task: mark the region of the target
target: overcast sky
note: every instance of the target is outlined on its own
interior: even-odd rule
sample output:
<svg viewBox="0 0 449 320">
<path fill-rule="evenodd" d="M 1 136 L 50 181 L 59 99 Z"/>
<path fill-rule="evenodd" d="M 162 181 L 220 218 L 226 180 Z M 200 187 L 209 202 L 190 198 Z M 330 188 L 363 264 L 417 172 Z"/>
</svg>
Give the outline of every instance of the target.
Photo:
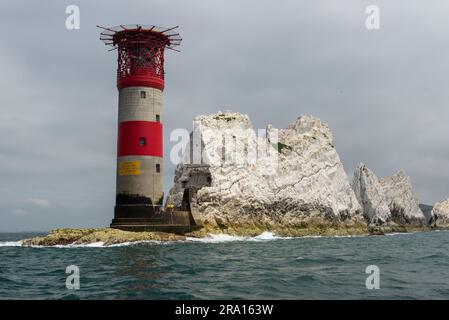
<svg viewBox="0 0 449 320">
<path fill-rule="evenodd" d="M 169 133 L 176 128 L 191 129 L 194 116 L 228 109 L 249 114 L 256 128 L 264 128 L 268 122 L 281 129 L 302 114 L 316 115 L 329 124 L 334 136 L 335 144 L 350 179 L 357 163 L 363 161 L 379 176 L 387 176 L 402 168 L 411 176 L 415 190 L 421 202 L 431 204 L 449 197 L 449 1 L 433 1 L 390 0 L 238 1 L 148 1 L 33 1 L 3 0 L 0 4 L 0 89 L 0 231 L 43 230 L 58 227 L 107 226 L 112 219 L 115 196 L 115 164 L 117 116 L 116 52 L 109 52 L 100 39 L 96 24 L 107 26 L 136 23 L 170 26 L 178 25 L 183 40 L 180 53 L 168 52 L 166 56 L 166 88 L 164 92 L 164 112 L 165 192 L 172 185 L 174 167 L 168 161 L 170 148 Z M 65 8 L 71 4 L 78 5 L 81 12 L 81 30 L 67 30 Z M 380 30 L 368 30 L 365 26 L 367 5 L 378 5 L 380 9 Z"/>
</svg>

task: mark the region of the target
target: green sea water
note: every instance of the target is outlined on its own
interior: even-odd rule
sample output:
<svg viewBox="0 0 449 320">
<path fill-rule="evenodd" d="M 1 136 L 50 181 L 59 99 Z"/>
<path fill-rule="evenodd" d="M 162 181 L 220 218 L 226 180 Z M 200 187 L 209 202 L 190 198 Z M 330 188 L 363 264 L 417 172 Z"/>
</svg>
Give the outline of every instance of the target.
<svg viewBox="0 0 449 320">
<path fill-rule="evenodd" d="M 255 238 L 216 236 L 206 239 L 167 243 L 154 242 L 106 247 L 99 243 L 90 246 L 36 247 L 21 247 L 17 241 L 37 234 L 0 233 L 0 299 L 449 299 L 449 231 L 436 231 L 410 234 L 395 234 L 384 236 L 279 238 L 267 233 Z M 66 288 L 66 268 L 69 264 L 79 267 L 80 290 L 71 290 Z M 368 276 L 365 272 L 368 265 L 376 265 L 379 269 L 380 289 L 366 289 L 365 282 Z"/>
</svg>

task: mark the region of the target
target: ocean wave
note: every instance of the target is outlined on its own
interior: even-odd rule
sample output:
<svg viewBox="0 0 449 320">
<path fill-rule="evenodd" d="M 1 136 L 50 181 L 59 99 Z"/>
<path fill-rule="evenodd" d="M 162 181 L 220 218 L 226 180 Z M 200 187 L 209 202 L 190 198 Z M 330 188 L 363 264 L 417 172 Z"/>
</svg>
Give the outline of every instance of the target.
<svg viewBox="0 0 449 320">
<path fill-rule="evenodd" d="M 4 242 L 0 242 L 0 247 L 13 247 L 22 246 L 21 241 L 8 241 Z"/>
<path fill-rule="evenodd" d="M 387 236 L 391 236 L 406 235 L 410 235 L 415 233 L 411 232 L 394 232 L 392 233 L 388 233 L 384 234 Z"/>
<path fill-rule="evenodd" d="M 326 238 L 324 239 L 331 238 L 361 238 L 371 236 L 368 234 L 360 234 L 356 235 L 309 235 L 293 237 L 291 238 L 300 239 L 317 239 Z"/>
<path fill-rule="evenodd" d="M 93 242 L 95 243 L 77 244 L 59 245 L 52 246 L 50 247 L 59 248 L 94 248 L 109 247 L 103 242 Z M 49 247 L 47 246 L 31 246 L 34 247 Z"/>
<path fill-rule="evenodd" d="M 309 235 L 296 237 L 288 236 L 279 236 L 272 232 L 266 231 L 256 236 L 239 236 L 224 234 L 209 234 L 202 238 L 188 237 L 184 240 L 172 241 L 144 240 L 144 241 L 127 242 L 115 244 L 108 244 L 104 242 L 99 242 L 80 244 L 76 244 L 58 245 L 50 246 L 32 245 L 27 247 L 40 248 L 111 248 L 133 246 L 145 244 L 159 245 L 163 245 L 186 242 L 207 243 L 221 243 L 241 241 L 252 242 L 259 242 L 279 240 L 300 239 L 340 238 L 353 238 L 366 237 L 370 235 L 339 235 L 335 236 L 315 235 Z M 22 246 L 21 241 L 8 241 L 4 242 L 0 242 L 0 247 L 15 247 Z M 401 235 L 408 235 L 413 233 L 389 233 L 388 236 Z"/>
<path fill-rule="evenodd" d="M 141 244 L 166 244 L 169 242 L 165 242 L 153 240 L 143 241 L 128 242 L 113 244 L 108 244 L 104 242 L 99 242 L 80 244 L 55 245 L 53 246 L 35 245 L 23 246 L 23 247 L 40 248 L 109 248 L 120 247 L 133 246 Z M 22 247 L 22 243 L 21 241 L 10 241 L 6 242 L 0 242 L 0 247 Z"/>
<path fill-rule="evenodd" d="M 269 241 L 283 239 L 292 239 L 292 237 L 283 237 L 277 236 L 273 233 L 269 232 L 264 232 L 259 235 L 253 237 L 245 236 L 235 236 L 224 234 L 211 234 L 201 238 L 187 237 L 186 240 L 172 241 L 162 241 L 152 240 L 129 242 L 114 244 L 108 244 L 104 242 L 99 242 L 80 244 L 72 244 L 48 246 L 42 245 L 31 245 L 26 247 L 39 248 L 111 248 L 132 246 L 146 244 L 162 245 L 166 244 L 184 242 L 214 243 L 219 243 L 239 241 Z M 7 242 L 0 242 L 0 247 L 13 247 L 22 246 L 21 241 L 11 241 Z"/>
<path fill-rule="evenodd" d="M 277 236 L 271 232 L 264 232 L 259 235 L 253 237 L 245 236 L 236 236 L 224 234 L 211 234 L 201 238 L 186 237 L 186 241 L 190 242 L 213 243 L 233 242 L 238 241 L 256 241 L 254 242 L 263 241 L 284 240 L 288 239 L 292 239 L 292 237 L 285 237 Z"/>
<path fill-rule="evenodd" d="M 145 240 L 147 241 L 142 241 L 126 242 L 114 244 L 108 244 L 104 242 L 99 242 L 80 244 L 54 245 L 56 246 L 32 246 L 30 247 L 43 248 L 111 248 L 122 247 L 133 246 L 143 244 L 165 244 L 166 242 L 165 243 L 161 241 L 151 240 Z"/>
</svg>

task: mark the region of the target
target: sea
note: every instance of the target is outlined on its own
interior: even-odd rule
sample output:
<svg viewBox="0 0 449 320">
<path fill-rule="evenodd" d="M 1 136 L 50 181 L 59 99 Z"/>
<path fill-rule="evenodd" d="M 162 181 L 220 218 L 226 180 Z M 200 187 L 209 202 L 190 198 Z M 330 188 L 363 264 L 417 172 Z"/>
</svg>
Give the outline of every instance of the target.
<svg viewBox="0 0 449 320">
<path fill-rule="evenodd" d="M 48 247 L 22 247 L 19 240 L 39 235 L 35 233 L 0 233 L 0 299 L 334 299 L 449 299 L 449 231 L 433 231 L 431 232 L 390 234 L 383 236 L 309 237 L 294 238 L 277 236 L 267 232 L 255 237 L 236 237 L 224 235 L 215 235 L 201 239 L 188 238 L 184 241 L 166 243 L 154 241 L 107 246 L 102 243 Z"/>
</svg>

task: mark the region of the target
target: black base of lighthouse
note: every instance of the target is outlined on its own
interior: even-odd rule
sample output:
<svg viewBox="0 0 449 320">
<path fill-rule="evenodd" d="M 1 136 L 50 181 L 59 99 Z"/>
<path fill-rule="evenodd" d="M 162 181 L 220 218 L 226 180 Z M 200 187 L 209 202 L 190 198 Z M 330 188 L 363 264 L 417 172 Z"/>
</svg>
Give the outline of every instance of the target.
<svg viewBox="0 0 449 320">
<path fill-rule="evenodd" d="M 142 205 L 115 205 L 114 218 L 111 223 L 110 227 L 127 231 L 167 232 L 179 234 L 183 234 L 189 232 L 199 229 L 194 220 L 190 211 L 174 211 L 164 212 L 162 206 Z"/>
<path fill-rule="evenodd" d="M 134 204 L 121 204 L 115 206 L 114 211 L 114 219 L 127 218 L 158 218 L 162 216 L 163 210 L 162 206 L 158 205 Z"/>
</svg>

